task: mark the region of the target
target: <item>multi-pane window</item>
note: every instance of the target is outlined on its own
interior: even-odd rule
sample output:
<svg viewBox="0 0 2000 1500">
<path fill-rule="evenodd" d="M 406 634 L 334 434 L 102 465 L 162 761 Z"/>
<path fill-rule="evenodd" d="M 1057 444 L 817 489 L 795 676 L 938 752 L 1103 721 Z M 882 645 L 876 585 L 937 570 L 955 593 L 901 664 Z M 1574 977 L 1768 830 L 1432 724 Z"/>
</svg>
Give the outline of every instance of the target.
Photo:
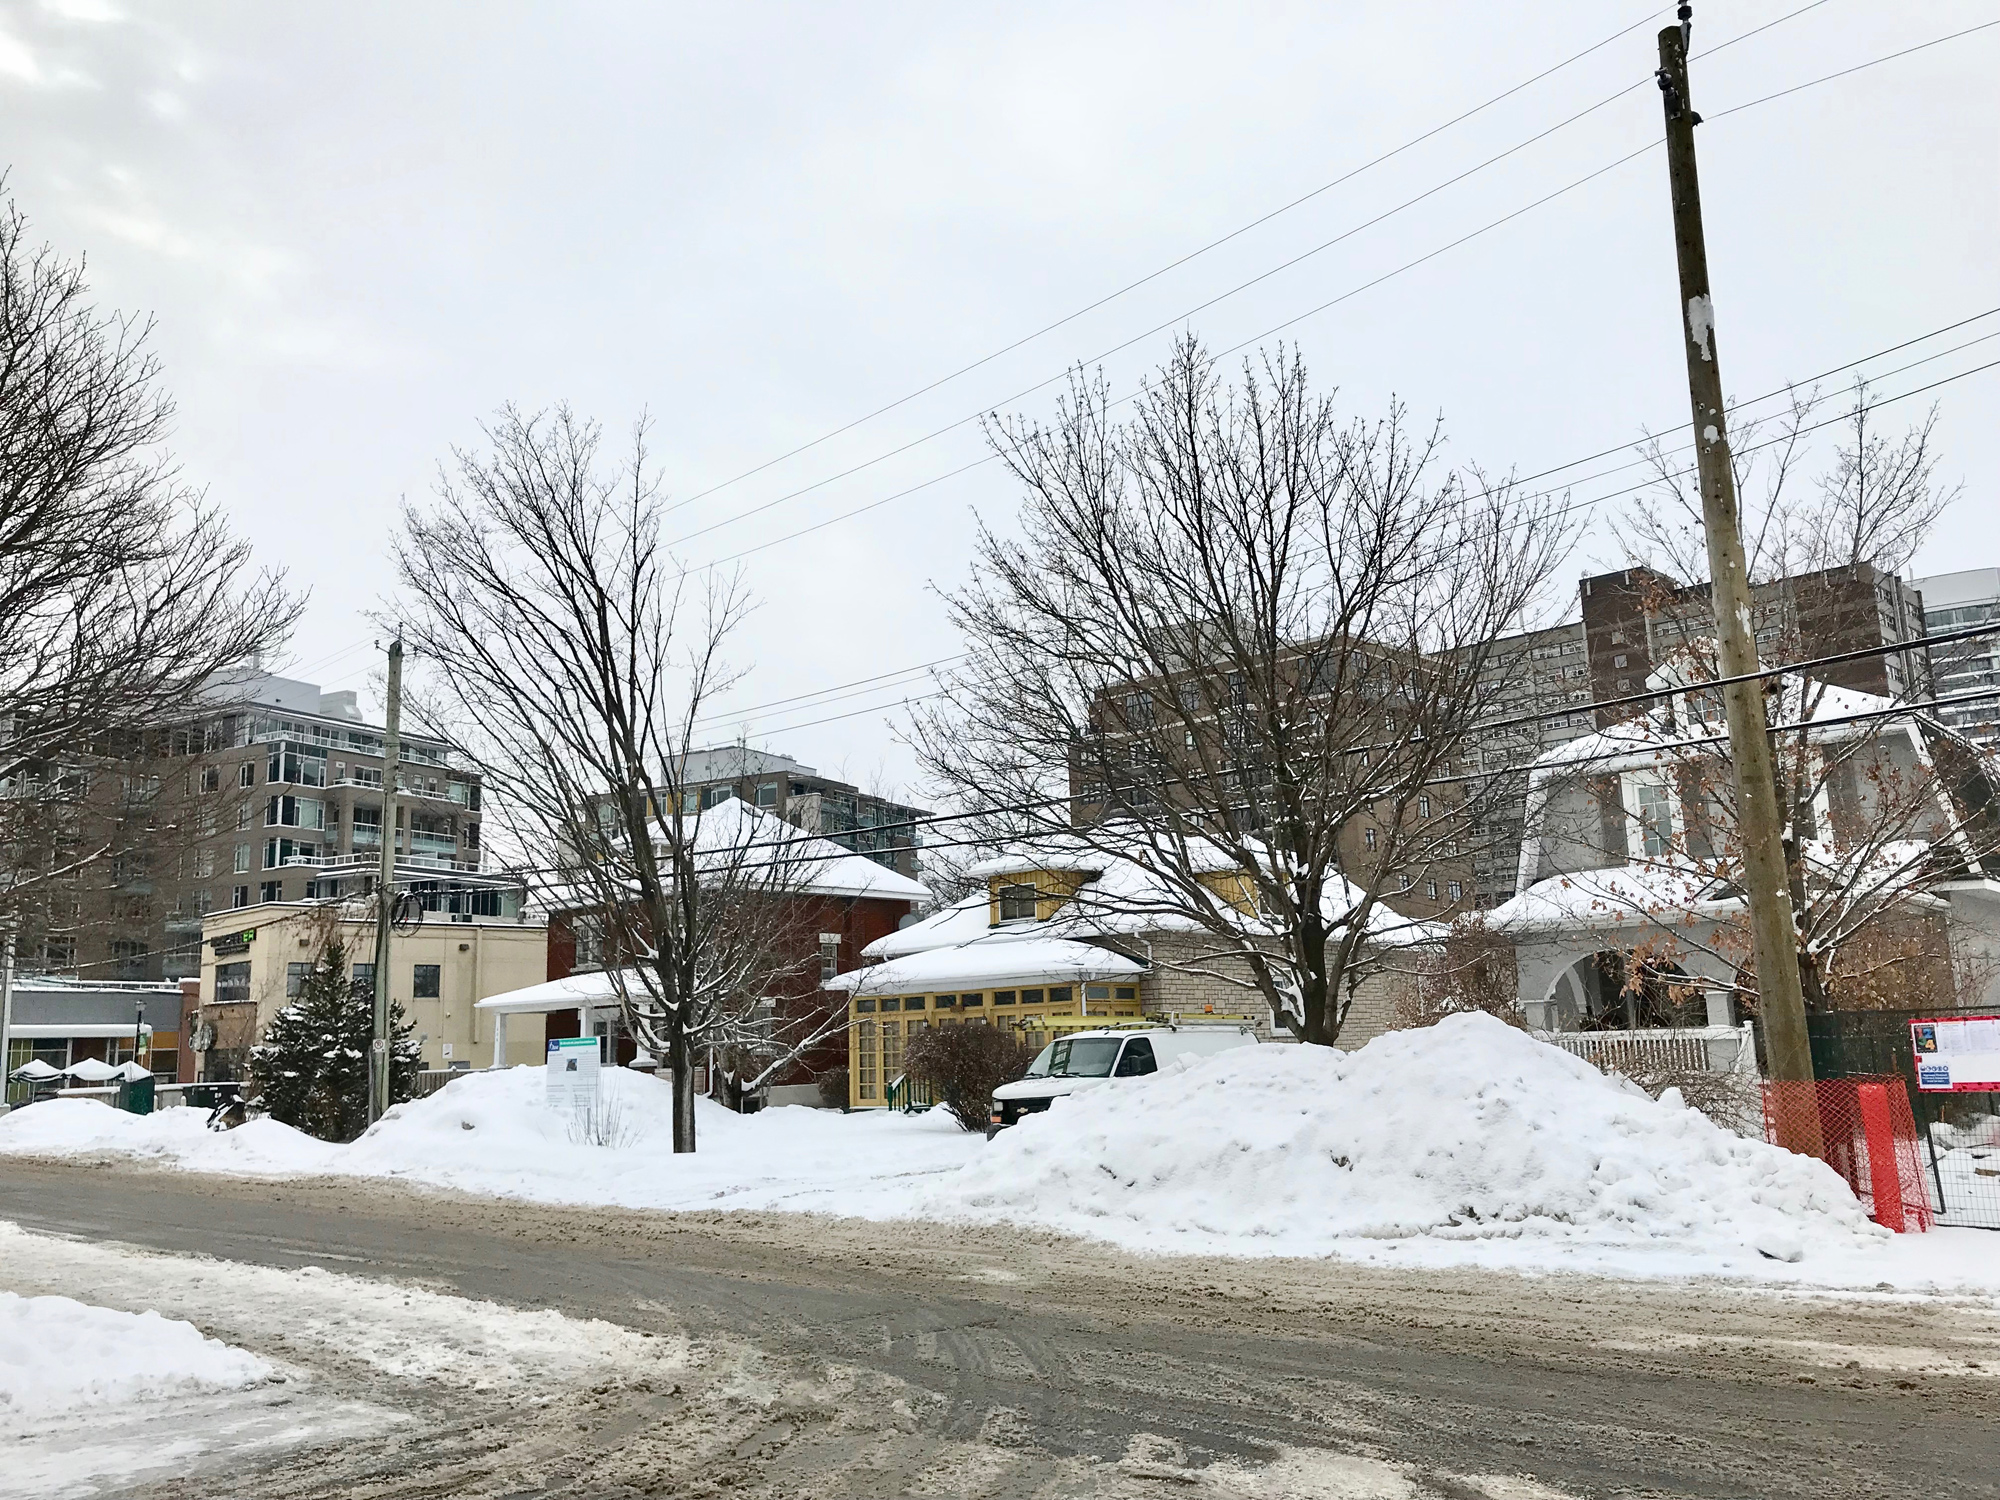
<svg viewBox="0 0 2000 1500">
<path fill-rule="evenodd" d="M 238 787 L 250 787 L 255 785 L 255 764 L 251 760 L 240 763 L 238 775 Z"/>
<path fill-rule="evenodd" d="M 419 964 L 413 965 L 412 996 L 416 999 L 438 999 L 441 994 L 441 964 Z"/>
<path fill-rule="evenodd" d="M 857 1098 L 872 1101 L 877 1095 L 877 1026 L 873 1020 L 859 1022 L 856 1028 L 854 1054 Z"/>
<path fill-rule="evenodd" d="M 1016 884 L 1002 887 L 999 892 L 999 915 L 1001 921 L 1032 920 L 1037 916 L 1037 888 L 1031 884 Z"/>
<path fill-rule="evenodd" d="M 325 826 L 325 805 L 320 799 L 286 795 L 270 797 L 267 806 L 265 826 L 284 826 L 318 830 Z"/>
<path fill-rule="evenodd" d="M 324 751 L 279 741 L 271 747 L 267 767 L 267 780 L 271 782 L 314 787 L 326 786 L 327 757 Z"/>
<path fill-rule="evenodd" d="M 357 962 L 352 965 L 351 974 L 352 983 L 355 990 L 363 993 L 372 994 L 374 989 L 375 964 L 371 962 Z"/>
<path fill-rule="evenodd" d="M 885 1083 L 895 1081 L 902 1073 L 903 1047 L 902 1027 L 900 1022 L 886 1020 L 881 1022 L 881 1060 L 882 1076 Z"/>
<path fill-rule="evenodd" d="M 310 962 L 291 962 L 287 964 L 285 993 L 288 998 L 295 998 L 300 995 L 305 981 L 309 976 L 313 967 Z"/>
<path fill-rule="evenodd" d="M 215 972 L 215 989 L 213 1003 L 220 1004 L 247 1002 L 250 998 L 251 964 L 247 961 L 217 965 Z"/>
<path fill-rule="evenodd" d="M 838 972 L 840 938 L 838 934 L 821 933 L 819 938 L 820 956 L 820 977 L 822 984 L 835 977 Z"/>
<path fill-rule="evenodd" d="M 242 873 L 250 870 L 252 857 L 252 846 L 248 844 L 235 845 L 233 869 L 237 873 Z"/>
<path fill-rule="evenodd" d="M 261 884 L 260 901 L 268 903 L 277 903 L 282 901 L 282 881 L 266 881 Z"/>
<path fill-rule="evenodd" d="M 1672 818 L 1671 795 L 1665 784 L 1647 781 L 1639 783 L 1636 789 L 1636 808 L 1643 851 L 1649 858 L 1662 856 L 1670 852 L 1672 836 Z"/>
</svg>

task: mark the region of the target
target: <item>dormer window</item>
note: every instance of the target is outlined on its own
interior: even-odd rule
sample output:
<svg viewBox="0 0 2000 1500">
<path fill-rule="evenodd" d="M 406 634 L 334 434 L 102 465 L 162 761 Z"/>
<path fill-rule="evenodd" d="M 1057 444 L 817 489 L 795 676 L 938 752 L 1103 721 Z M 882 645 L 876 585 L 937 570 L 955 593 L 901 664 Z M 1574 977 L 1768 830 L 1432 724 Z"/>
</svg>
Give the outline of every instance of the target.
<svg viewBox="0 0 2000 1500">
<path fill-rule="evenodd" d="M 999 921 L 1032 920 L 1037 916 L 1038 890 L 1033 884 L 1014 884 L 1000 887 L 998 894 Z"/>
</svg>

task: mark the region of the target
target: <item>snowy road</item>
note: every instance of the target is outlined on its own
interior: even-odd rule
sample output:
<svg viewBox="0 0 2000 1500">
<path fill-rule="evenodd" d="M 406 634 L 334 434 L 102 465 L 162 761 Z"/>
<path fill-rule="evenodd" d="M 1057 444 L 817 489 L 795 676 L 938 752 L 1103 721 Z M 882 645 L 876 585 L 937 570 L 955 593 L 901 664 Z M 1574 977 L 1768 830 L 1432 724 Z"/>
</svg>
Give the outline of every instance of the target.
<svg viewBox="0 0 2000 1500">
<path fill-rule="evenodd" d="M 343 1337 L 312 1338 L 323 1314 L 308 1307 L 277 1316 L 239 1275 L 151 1274 L 171 1313 L 260 1353 L 316 1368 L 322 1394 L 393 1409 L 408 1421 L 313 1453 L 229 1470 L 230 1492 L 248 1495 L 603 1494 L 1106 1496 L 1466 1497 L 2000 1495 L 2000 1321 L 1991 1302 L 1819 1295 L 1279 1261 L 1147 1261 L 1052 1236 L 771 1215 L 668 1215 L 539 1207 L 341 1181 L 263 1183 L 147 1170 L 10 1161 L 0 1173 L 0 1216 L 24 1227 L 275 1268 L 315 1266 L 526 1310 L 553 1308 L 675 1341 L 690 1361 L 673 1383 L 572 1378 L 527 1397 L 519 1383 L 446 1380 L 354 1356 Z M 45 1256 L 31 1291 L 85 1295 L 115 1307 L 127 1277 Z M 196 1462 L 185 1482 L 145 1484 L 147 1495 L 211 1495 L 215 1474 Z"/>
</svg>

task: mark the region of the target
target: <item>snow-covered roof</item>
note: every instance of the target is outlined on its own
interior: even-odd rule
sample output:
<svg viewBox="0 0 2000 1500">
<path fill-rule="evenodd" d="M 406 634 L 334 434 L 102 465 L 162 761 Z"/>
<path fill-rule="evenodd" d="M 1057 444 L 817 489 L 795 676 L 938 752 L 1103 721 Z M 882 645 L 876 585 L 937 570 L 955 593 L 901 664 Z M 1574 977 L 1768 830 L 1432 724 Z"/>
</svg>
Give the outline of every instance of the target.
<svg viewBox="0 0 2000 1500">
<path fill-rule="evenodd" d="M 1725 919 L 1740 908 L 1740 900 L 1718 888 L 1713 877 L 1700 871 L 1676 869 L 1660 864 L 1629 864 L 1545 878 L 1491 911 L 1486 921 L 1496 931 L 1516 934 L 1596 926 L 1614 927 L 1648 920 L 1666 914 L 1692 914 Z"/>
<path fill-rule="evenodd" d="M 1707 738 L 1721 732 L 1721 723 L 1676 725 L 1670 718 L 1668 705 L 1662 702 L 1634 718 L 1552 747 L 1536 759 L 1532 769 L 1543 771 L 1587 763 L 1605 775 L 1657 760 L 1665 753 L 1688 748 L 1712 755 L 1721 749 Z M 1774 722 L 1796 723 L 1803 719 L 1816 724 L 1893 709 L 1894 701 L 1884 696 L 1835 686 L 1792 673 L 1779 678 L 1771 713 Z M 1716 691 L 1697 682 L 1683 684 L 1656 673 L 1647 679 L 1649 689 L 1685 688 L 1689 694 Z"/>
<path fill-rule="evenodd" d="M 1071 871 L 1090 876 L 1047 920 L 992 924 L 989 896 L 984 891 L 965 897 L 922 920 L 870 943 L 862 952 L 865 961 L 887 960 L 967 943 L 1056 939 L 1074 941 L 1205 930 L 1186 910 L 1188 895 L 1147 863 L 1142 849 L 1130 857 L 1084 847 L 1078 839 L 1061 837 L 1012 847 L 993 858 L 968 867 L 968 875 L 992 879 L 1038 871 Z M 1442 933 L 1443 925 L 1407 919 L 1379 903 L 1370 912 L 1367 927 L 1372 940 L 1387 944 L 1425 942 Z M 1328 921 L 1337 927 L 1362 898 L 1362 890 L 1330 874 L 1323 901 Z M 1247 935 L 1269 930 L 1269 924 L 1253 914 L 1238 912 L 1216 893 L 1214 909 Z M 1237 867 L 1220 849 L 1213 849 L 1208 857 L 1195 850 L 1200 873 L 1229 873 Z"/>
<path fill-rule="evenodd" d="M 924 993 L 1039 983 L 1065 983 L 1136 978 L 1145 971 L 1142 963 L 1091 944 L 1056 938 L 1028 938 L 998 933 L 991 939 L 926 950 L 836 976 L 823 987 L 859 995 Z"/>
<path fill-rule="evenodd" d="M 768 863 L 776 882 L 812 894 L 921 901 L 930 898 L 928 888 L 896 871 L 824 838 L 805 833 L 776 815 L 762 811 L 733 796 L 693 816 L 696 860 L 749 869 Z"/>
<path fill-rule="evenodd" d="M 607 1005 L 617 1002 L 620 996 L 617 976 L 611 971 L 593 970 L 484 998 L 475 1002 L 475 1008 L 483 1011 L 509 1013 L 539 1013 L 575 1009 L 584 1004 Z M 626 992 L 643 993 L 638 976 L 633 975 L 625 981 Z"/>
<path fill-rule="evenodd" d="M 761 870 L 775 886 L 788 893 L 923 902 L 930 898 L 929 888 L 895 870 L 822 837 L 806 833 L 784 819 L 732 797 L 681 820 L 693 836 L 695 864 L 733 882 L 755 883 Z M 592 890 L 577 882 L 558 880 L 545 887 L 537 903 L 550 911 L 591 904 L 599 898 Z"/>
</svg>

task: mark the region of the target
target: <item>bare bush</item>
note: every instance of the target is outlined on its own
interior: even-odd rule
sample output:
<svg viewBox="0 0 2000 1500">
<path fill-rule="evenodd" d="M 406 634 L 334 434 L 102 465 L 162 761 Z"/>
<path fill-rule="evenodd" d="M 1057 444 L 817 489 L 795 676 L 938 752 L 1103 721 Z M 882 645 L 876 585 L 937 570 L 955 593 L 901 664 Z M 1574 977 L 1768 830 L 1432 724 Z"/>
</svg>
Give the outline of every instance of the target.
<svg viewBox="0 0 2000 1500">
<path fill-rule="evenodd" d="M 1478 913 L 1454 921 L 1439 945 L 1416 951 L 1408 961 L 1392 1006 L 1393 1026 L 1405 1029 L 1430 1025 L 1449 1015 L 1469 1012 L 1490 1015 L 1518 1028 L 1527 1026 L 1518 1000 L 1518 965 L 1513 940 L 1492 930 Z"/>
<path fill-rule="evenodd" d="M 921 1028 L 908 1040 L 904 1061 L 908 1077 L 928 1087 L 964 1130 L 983 1130 L 990 1121 L 993 1090 L 1024 1075 L 1037 1050 L 1018 1040 L 1011 1031 L 989 1025 L 969 1023 Z"/>
<path fill-rule="evenodd" d="M 850 1098 L 850 1071 L 845 1065 L 825 1071 L 816 1080 L 819 1097 L 823 1106 L 832 1109 L 846 1109 Z"/>
</svg>

